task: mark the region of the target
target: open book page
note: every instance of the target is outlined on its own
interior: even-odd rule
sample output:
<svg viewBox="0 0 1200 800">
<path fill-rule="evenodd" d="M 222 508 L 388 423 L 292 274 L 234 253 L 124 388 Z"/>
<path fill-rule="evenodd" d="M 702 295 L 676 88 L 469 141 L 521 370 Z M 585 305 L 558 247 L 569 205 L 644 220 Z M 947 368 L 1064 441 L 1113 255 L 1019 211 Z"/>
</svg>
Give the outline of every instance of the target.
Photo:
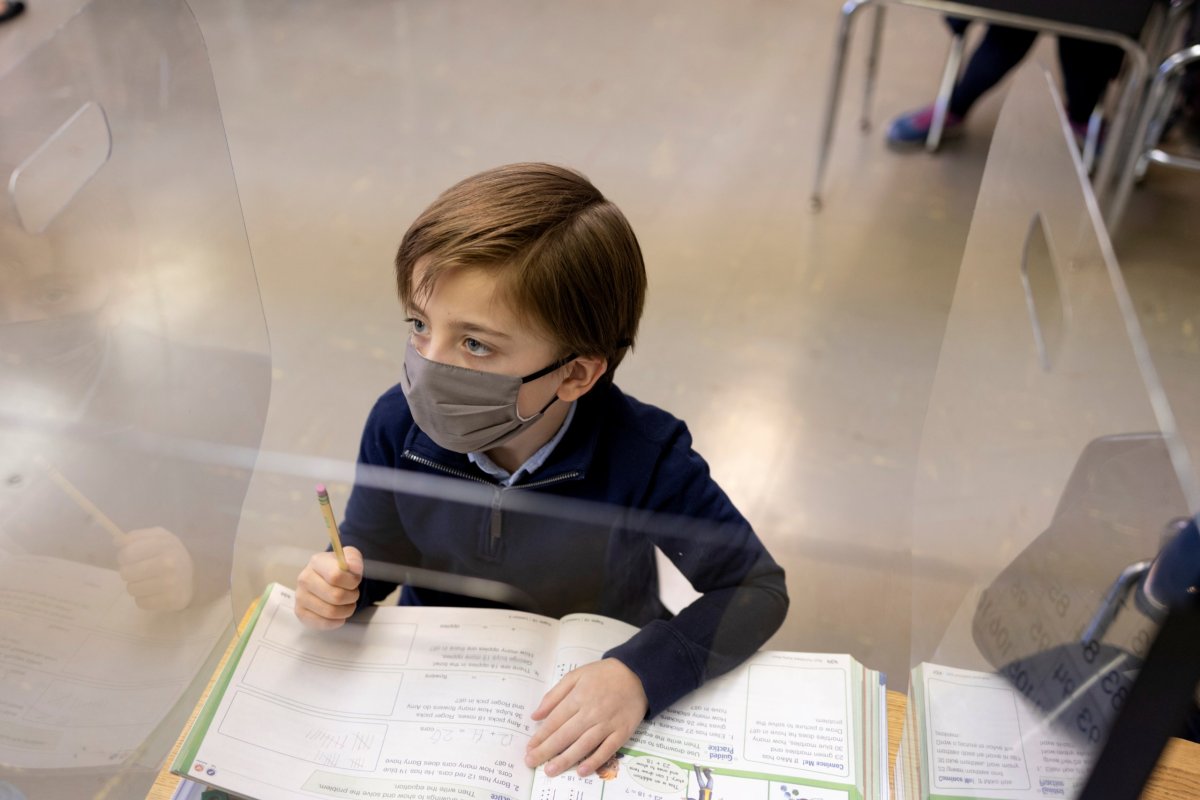
<svg viewBox="0 0 1200 800">
<path fill-rule="evenodd" d="M 929 798 L 967 797 L 1001 800 L 1053 797 L 1073 797 L 1081 790 L 1090 766 L 1088 747 L 1072 734 L 1070 727 L 1080 720 L 1054 719 L 1036 708 L 1004 678 L 993 673 L 971 671 L 923 663 L 914 672 L 923 783 Z"/>
<path fill-rule="evenodd" d="M 713 797 L 734 800 L 741 798 L 807 798 L 811 800 L 848 800 L 862 795 L 861 725 L 864 698 L 863 669 L 847 656 L 761 652 L 734 672 L 713 680 L 639 728 L 620 755 L 595 775 L 583 779 L 570 772 L 550 780 L 538 769 L 532 797 L 536 800 L 591 800 L 621 798 L 644 800 Z M 562 619 L 556 677 L 626 640 L 636 629 L 601 618 L 576 615 Z"/>
<path fill-rule="evenodd" d="M 231 622 L 230 610 L 225 599 L 177 612 L 155 612 L 138 609 L 116 570 L 49 557 L 11 553 L 0 549 L 0 670 L 5 676 L 0 685 L 0 765 L 24 769 L 94 768 L 124 762 L 137 750 L 184 694 Z"/>
<path fill-rule="evenodd" d="M 551 682 L 558 622 L 513 610 L 378 607 L 367 622 L 353 621 L 332 632 L 307 630 L 294 615 L 292 591 L 275 585 L 264 598 L 258 618 L 213 693 L 220 698 L 202 713 L 172 769 L 256 800 L 290 800 L 297 797 L 374 798 L 378 800 L 451 800 L 530 797 L 532 773 L 522 762 L 532 727 L 530 715 Z"/>
</svg>

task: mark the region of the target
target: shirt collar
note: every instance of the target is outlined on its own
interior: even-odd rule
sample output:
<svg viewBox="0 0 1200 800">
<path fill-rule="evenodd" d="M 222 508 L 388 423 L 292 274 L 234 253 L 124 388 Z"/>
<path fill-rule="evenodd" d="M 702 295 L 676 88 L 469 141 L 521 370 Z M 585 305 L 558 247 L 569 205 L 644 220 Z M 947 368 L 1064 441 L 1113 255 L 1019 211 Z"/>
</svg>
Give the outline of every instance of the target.
<svg viewBox="0 0 1200 800">
<path fill-rule="evenodd" d="M 484 472 L 495 478 L 504 486 L 511 486 L 525 476 L 530 475 L 542 466 L 565 435 L 576 412 L 576 403 L 572 402 L 562 424 L 554 436 L 534 453 L 514 472 L 510 473 L 482 452 L 470 452 L 466 455 L 470 461 Z"/>
</svg>

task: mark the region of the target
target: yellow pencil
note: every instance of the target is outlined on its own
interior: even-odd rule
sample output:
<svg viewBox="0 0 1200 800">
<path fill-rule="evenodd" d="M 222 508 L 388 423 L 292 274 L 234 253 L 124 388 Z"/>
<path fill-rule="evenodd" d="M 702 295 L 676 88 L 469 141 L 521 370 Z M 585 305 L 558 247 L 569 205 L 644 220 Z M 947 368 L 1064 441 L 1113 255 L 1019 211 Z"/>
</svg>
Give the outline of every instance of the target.
<svg viewBox="0 0 1200 800">
<path fill-rule="evenodd" d="M 327 525 L 329 536 L 341 570 L 348 571 L 348 567 L 343 550 L 337 525 L 326 489 L 323 484 L 317 484 L 316 489 L 319 503 Z"/>
<path fill-rule="evenodd" d="M 105 514 L 80 491 L 58 470 L 41 456 L 35 456 L 34 460 L 46 473 L 51 480 L 86 513 L 108 532 L 117 546 L 122 546 L 128 542 L 130 536 Z"/>
</svg>

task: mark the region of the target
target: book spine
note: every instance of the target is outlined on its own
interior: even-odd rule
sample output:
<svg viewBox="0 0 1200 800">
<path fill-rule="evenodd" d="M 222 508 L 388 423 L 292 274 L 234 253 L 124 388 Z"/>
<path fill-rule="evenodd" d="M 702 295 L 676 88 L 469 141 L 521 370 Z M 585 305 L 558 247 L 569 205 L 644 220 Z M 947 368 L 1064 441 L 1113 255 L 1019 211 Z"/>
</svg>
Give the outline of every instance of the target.
<svg viewBox="0 0 1200 800">
<path fill-rule="evenodd" d="M 268 586 L 259 600 L 253 615 L 245 627 L 219 676 L 214 683 L 206 701 L 179 750 L 171 768 L 171 773 L 188 778 L 191 765 L 207 732 L 244 651 L 250 637 L 276 585 L 273 583 Z"/>
</svg>

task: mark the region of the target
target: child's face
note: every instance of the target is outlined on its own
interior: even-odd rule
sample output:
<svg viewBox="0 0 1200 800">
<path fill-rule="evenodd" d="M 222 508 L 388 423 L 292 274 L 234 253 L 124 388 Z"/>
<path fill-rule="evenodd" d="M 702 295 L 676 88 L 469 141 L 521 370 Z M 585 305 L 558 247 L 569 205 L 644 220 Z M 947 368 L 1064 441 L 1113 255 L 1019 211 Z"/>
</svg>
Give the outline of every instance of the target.
<svg viewBox="0 0 1200 800">
<path fill-rule="evenodd" d="M 417 351 L 429 360 L 486 372 L 522 377 L 541 370 L 564 355 L 550 339 L 527 322 L 522 322 L 501 297 L 498 279 L 490 272 L 475 267 L 444 270 L 428 295 L 409 299 L 406 310 L 410 319 L 412 343 Z M 522 385 L 518 395 L 517 410 L 524 416 L 534 414 L 547 404 L 562 380 L 560 369 Z M 424 273 L 423 265 L 419 263 L 414 270 L 413 285 L 419 286 Z"/>
</svg>

